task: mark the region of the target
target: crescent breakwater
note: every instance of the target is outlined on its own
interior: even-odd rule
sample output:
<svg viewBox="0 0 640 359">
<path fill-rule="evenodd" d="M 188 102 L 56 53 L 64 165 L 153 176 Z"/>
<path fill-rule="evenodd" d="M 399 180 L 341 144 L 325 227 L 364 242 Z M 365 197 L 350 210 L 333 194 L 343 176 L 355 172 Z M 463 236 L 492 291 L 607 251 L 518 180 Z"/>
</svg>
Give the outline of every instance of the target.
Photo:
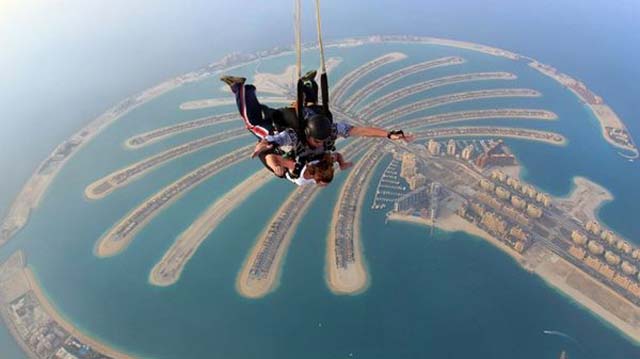
<svg viewBox="0 0 640 359">
<path fill-rule="evenodd" d="M 282 267 L 282 260 L 286 255 L 291 240 L 295 234 L 298 225 L 304 216 L 308 208 L 320 190 L 317 186 L 303 186 L 292 193 L 278 210 L 257 240 L 238 275 L 236 282 L 236 289 L 242 295 L 249 298 L 261 298 L 276 288 Z M 340 150 L 346 156 L 353 157 L 358 156 L 365 148 L 363 139 L 357 139 Z"/>
<path fill-rule="evenodd" d="M 606 141 L 615 147 L 628 151 L 631 155 L 619 153 L 620 155 L 631 160 L 640 157 L 640 153 L 630 133 L 622 121 L 614 111 L 614 110 L 607 105 L 602 98 L 594 93 L 583 83 L 566 74 L 560 72 L 552 66 L 546 65 L 528 57 L 522 57 L 529 61 L 529 66 L 543 74 L 553 79 L 570 90 L 581 100 L 587 105 L 600 124 L 602 135 Z"/>
<path fill-rule="evenodd" d="M 505 72 L 482 72 L 480 73 L 469 73 L 447 76 L 425 81 L 396 90 L 372 101 L 363 108 L 360 115 L 365 118 L 369 118 L 379 111 L 393 103 L 400 100 L 424 91 L 459 83 L 480 81 L 499 80 L 515 80 L 517 77 L 513 74 Z"/>
<path fill-rule="evenodd" d="M 248 145 L 204 165 L 186 175 L 146 200 L 117 223 L 104 235 L 97 241 L 94 252 L 97 257 L 109 257 L 117 254 L 126 248 L 134 238 L 136 234 L 162 210 L 196 186 L 228 167 L 248 159 L 254 146 Z"/>
<path fill-rule="evenodd" d="M 161 259 L 152 269 L 149 276 L 149 281 L 152 285 L 161 286 L 168 286 L 177 282 L 186 265 L 202 243 L 229 214 L 256 191 L 275 178 L 274 174 L 266 170 L 260 170 L 239 184 L 208 208 L 182 233 L 178 237 Z"/>
<path fill-rule="evenodd" d="M 140 178 L 149 172 L 168 162 L 203 149 L 209 147 L 230 141 L 249 136 L 249 133 L 243 128 L 239 128 L 214 135 L 201 138 L 173 148 L 138 162 L 108 175 L 90 184 L 85 190 L 85 195 L 88 199 L 95 200 L 101 199 L 107 196 L 117 189 L 123 187 Z"/>
<path fill-rule="evenodd" d="M 351 111 L 357 104 L 373 94 L 381 88 L 414 74 L 420 72 L 441 67 L 461 64 L 466 61 L 460 57 L 444 57 L 433 60 L 422 62 L 414 65 L 408 66 L 380 77 L 380 78 L 370 82 L 355 92 L 341 104 L 346 111 Z"/>
<path fill-rule="evenodd" d="M 187 83 L 199 80 L 203 77 L 202 72 L 195 71 L 168 80 L 140 93 L 127 98 L 105 112 L 55 148 L 52 152 L 36 169 L 12 203 L 0 227 L 0 247 L 4 244 L 27 224 L 32 210 L 38 207 L 40 201 L 53 180 L 68 161 L 83 147 L 92 140 L 103 130 L 120 118 L 136 108 L 155 98 Z"/>
<path fill-rule="evenodd" d="M 490 110 L 479 110 L 452 112 L 428 116 L 402 122 L 402 125 L 408 128 L 418 128 L 424 126 L 429 126 L 466 121 L 486 119 L 507 119 L 512 120 L 516 119 L 531 120 L 555 120 L 559 117 L 555 113 L 546 110 L 528 109 L 492 109 Z"/>
<path fill-rule="evenodd" d="M 148 145 L 168 138 L 177 134 L 205 127 L 236 121 L 240 119 L 239 115 L 235 112 L 225 114 L 205 117 L 194 120 L 160 128 L 131 137 L 125 143 L 127 148 L 132 149 L 138 149 Z"/>
<path fill-rule="evenodd" d="M 381 150 L 381 144 L 376 144 L 369 150 L 365 154 L 353 168 L 341 190 L 338 201 L 335 205 L 327 241 L 326 274 L 327 284 L 331 291 L 337 294 L 358 294 L 366 288 L 368 281 L 368 276 L 362 253 L 362 246 L 360 236 L 360 218 L 367 186 L 372 176 L 375 165 L 384 154 Z M 371 141 L 367 141 L 366 145 L 371 145 Z"/>
</svg>

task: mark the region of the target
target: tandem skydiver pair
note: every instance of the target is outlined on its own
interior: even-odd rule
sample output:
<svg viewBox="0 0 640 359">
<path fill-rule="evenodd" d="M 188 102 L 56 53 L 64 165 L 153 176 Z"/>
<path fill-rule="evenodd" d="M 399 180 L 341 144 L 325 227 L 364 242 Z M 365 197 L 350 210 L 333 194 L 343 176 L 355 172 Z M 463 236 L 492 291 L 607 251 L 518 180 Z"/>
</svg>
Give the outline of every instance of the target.
<svg viewBox="0 0 640 359">
<path fill-rule="evenodd" d="M 335 141 L 340 137 L 386 137 L 392 140 L 412 141 L 412 136 L 405 135 L 403 131 L 388 131 L 375 127 L 363 127 L 353 126 L 344 122 L 334 122 L 325 95 L 321 106 L 318 102 L 318 85 L 315 79 L 317 71 L 310 71 L 298 80 L 298 100 L 292 106 L 274 109 L 260 103 L 256 95 L 256 87 L 246 83 L 245 77 L 223 76 L 221 80 L 229 85 L 235 96 L 237 106 L 246 128 L 259 139 L 252 157 L 257 156 L 267 168 L 279 177 L 287 179 L 298 185 L 315 184 L 322 186 L 328 185 L 333 179 L 335 162 L 342 171 L 352 166 L 339 152 L 335 152 Z M 322 94 L 328 94 L 328 90 L 323 88 Z M 322 81 L 324 86 L 327 81 Z"/>
</svg>

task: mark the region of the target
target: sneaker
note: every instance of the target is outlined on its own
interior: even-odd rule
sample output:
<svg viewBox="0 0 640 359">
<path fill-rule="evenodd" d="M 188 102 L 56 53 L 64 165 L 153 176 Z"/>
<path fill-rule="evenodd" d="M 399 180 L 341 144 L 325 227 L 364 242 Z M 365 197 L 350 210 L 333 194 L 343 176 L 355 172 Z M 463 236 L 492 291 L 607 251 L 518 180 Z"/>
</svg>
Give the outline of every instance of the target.
<svg viewBox="0 0 640 359">
<path fill-rule="evenodd" d="M 301 78 L 302 81 L 305 82 L 314 80 L 316 78 L 317 72 L 316 70 L 310 70 L 312 71 L 308 71 L 305 75 L 304 74 Z"/>
<path fill-rule="evenodd" d="M 234 86 L 236 84 L 242 85 L 245 83 L 246 79 L 247 78 L 242 77 L 228 76 L 223 76 L 219 79 L 223 82 L 230 86 Z"/>
</svg>

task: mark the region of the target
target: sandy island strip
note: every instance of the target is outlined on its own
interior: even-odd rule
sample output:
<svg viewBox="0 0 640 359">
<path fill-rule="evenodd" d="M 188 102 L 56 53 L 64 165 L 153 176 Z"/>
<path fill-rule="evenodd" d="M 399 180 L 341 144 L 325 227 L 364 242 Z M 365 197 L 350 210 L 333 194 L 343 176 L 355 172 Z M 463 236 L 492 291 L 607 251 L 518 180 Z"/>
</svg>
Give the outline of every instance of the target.
<svg viewBox="0 0 640 359">
<path fill-rule="evenodd" d="M 169 206 L 186 193 L 201 183 L 222 171 L 228 167 L 249 159 L 254 146 L 253 144 L 238 149 L 223 157 L 219 158 L 204 165 L 187 174 L 145 200 L 137 207 L 126 215 L 98 240 L 94 248 L 94 254 L 99 257 L 107 257 L 116 255 L 125 249 L 130 243 L 138 232 L 143 228 L 163 209 Z M 145 209 L 152 204 L 160 201 L 167 197 L 170 198 L 155 208 L 150 210 L 150 214 L 144 215 Z M 135 225 L 133 229 L 128 231 L 125 236 L 118 238 L 116 234 L 132 224 Z M 206 171 L 210 172 L 188 183 L 188 179 Z M 139 215 L 143 215 L 143 220 L 140 222 L 133 221 L 133 218 Z"/>
<path fill-rule="evenodd" d="M 84 193 L 86 198 L 92 200 L 102 199 L 118 189 L 126 186 L 168 162 L 206 148 L 230 141 L 249 136 L 251 134 L 243 128 L 239 128 L 214 135 L 198 139 L 179 146 L 174 147 L 151 157 L 149 157 L 124 168 L 116 171 L 94 182 L 86 187 Z M 118 181 L 120 176 L 126 176 L 126 180 Z M 136 172 L 135 168 L 145 168 Z"/>
<path fill-rule="evenodd" d="M 559 290 L 570 298 L 617 328 L 625 335 L 637 343 L 640 343 L 640 327 L 629 324 L 629 319 L 640 323 L 640 309 L 636 307 L 625 298 L 598 281 L 593 279 L 572 264 L 554 254 L 546 249 L 539 246 L 530 249 L 522 256 L 483 230 L 468 222 L 451 212 L 446 216 L 437 219 L 435 227 L 448 232 L 461 231 L 484 239 L 510 256 L 525 269 L 538 274 L 545 282 Z M 407 222 L 428 226 L 432 225 L 430 220 L 420 217 L 398 214 L 391 214 L 388 220 Z M 583 293 L 586 289 L 604 300 L 602 304 L 597 302 Z M 618 317 L 612 311 L 620 313 Z M 604 308 L 605 303 L 609 308 Z"/>
<path fill-rule="evenodd" d="M 125 141 L 125 148 L 130 149 L 138 149 L 176 135 L 182 133 L 206 127 L 230 122 L 239 121 L 240 117 L 238 113 L 234 112 L 225 114 L 200 118 L 190 121 L 159 128 L 133 136 Z"/>
<path fill-rule="evenodd" d="M 340 103 L 347 90 L 356 82 L 364 77 L 371 72 L 387 64 L 399 61 L 407 58 L 407 55 L 399 52 L 393 52 L 381 56 L 366 63 L 360 66 L 343 77 L 336 83 L 330 96 L 333 103 Z"/>
<path fill-rule="evenodd" d="M 240 295 L 250 298 L 260 298 L 276 289 L 282 268 L 282 261 L 286 254 L 289 246 L 299 223 L 304 217 L 309 205 L 313 202 L 318 192 L 319 188 L 315 186 L 303 186 L 292 193 L 287 200 L 276 212 L 268 225 L 257 240 L 238 275 L 236 282 L 236 289 Z M 273 226 L 281 221 L 283 216 L 292 214 L 290 218 L 284 220 L 287 226 L 270 267 L 265 278 L 256 278 L 250 275 L 257 258 L 265 249 L 266 242 L 282 233 L 270 233 Z M 362 145 L 363 139 L 357 139 L 340 149 L 343 155 L 353 157 L 358 155 L 364 149 Z"/>
<path fill-rule="evenodd" d="M 566 137 L 556 133 L 519 128 L 503 127 L 498 127 L 478 126 L 476 127 L 463 127 L 437 128 L 421 131 L 414 133 L 417 139 L 426 139 L 448 137 L 488 137 L 511 138 L 523 140 L 542 142 L 558 146 L 566 145 Z"/>
<path fill-rule="evenodd" d="M 366 85 L 354 92 L 349 98 L 344 101 L 342 105 L 346 111 L 350 111 L 360 102 L 386 86 L 387 86 L 413 74 L 438 68 L 440 67 L 456 65 L 464 63 L 466 60 L 460 57 L 454 56 L 449 57 L 444 57 L 433 60 L 426 61 L 405 67 L 382 76 L 375 80 L 370 82 Z"/>
<path fill-rule="evenodd" d="M 307 186 L 299 187 L 278 210 L 261 234 L 251 250 L 250 254 L 244 262 L 241 270 L 236 279 L 236 289 L 240 295 L 249 298 L 257 299 L 263 297 L 277 288 L 281 272 L 284 257 L 285 257 L 289 246 L 298 226 L 309 206 L 313 201 L 319 192 L 319 188 L 316 186 Z M 277 247 L 277 251 L 271 265 L 268 269 L 266 277 L 262 278 L 257 278 L 251 275 L 251 271 L 259 255 L 263 255 L 267 241 L 271 238 L 278 236 L 277 234 L 269 235 L 273 225 L 282 215 L 286 215 L 295 210 L 282 239 L 280 244 Z"/>
<path fill-rule="evenodd" d="M 163 257 L 152 269 L 149 276 L 149 283 L 158 286 L 168 286 L 177 282 L 184 268 L 202 243 L 228 215 L 257 190 L 276 177 L 270 172 L 266 170 L 260 170 L 236 186 L 208 208 L 181 234 L 166 252 Z"/>
<path fill-rule="evenodd" d="M 418 129 L 424 126 L 430 126 L 477 120 L 501 119 L 512 120 L 539 120 L 548 121 L 557 120 L 558 116 L 554 113 L 550 111 L 542 110 L 514 109 L 497 109 L 493 110 L 480 110 L 452 112 L 435 115 L 426 116 L 412 120 L 402 122 L 404 128 Z"/>
<path fill-rule="evenodd" d="M 24 273 L 30 288 L 47 314 L 58 324 L 72 335 L 84 343 L 87 344 L 100 353 L 119 359 L 132 359 L 135 358 L 131 356 L 118 351 L 112 347 L 106 345 L 90 337 L 79 330 L 58 312 L 52 304 L 40 286 L 34 274 L 29 267 L 24 267 Z"/>
<path fill-rule="evenodd" d="M 469 91 L 443 95 L 426 99 L 395 108 L 370 119 L 370 122 L 374 124 L 384 124 L 395 120 L 399 117 L 406 116 L 410 114 L 437 107 L 456 103 L 486 99 L 508 98 L 512 97 L 519 98 L 541 97 L 541 93 L 535 90 L 521 88 L 519 89 L 509 89 L 504 88 L 500 89 Z"/>
<path fill-rule="evenodd" d="M 193 110 L 209 108 L 227 105 L 235 105 L 236 103 L 234 98 L 230 95 L 229 97 L 221 98 L 206 99 L 190 101 L 182 103 L 179 107 L 182 110 Z M 289 104 L 293 102 L 294 100 L 284 97 L 260 97 L 260 103 L 282 103 Z"/>
<path fill-rule="evenodd" d="M 382 156 L 380 145 L 374 145 L 358 162 L 354 167 L 342 188 L 333 212 L 327 243 L 325 273 L 327 284 L 331 291 L 336 294 L 356 295 L 365 291 L 369 283 L 369 278 L 362 255 L 362 245 L 360 237 L 361 233 L 360 222 L 363 204 L 372 175 L 376 166 L 364 167 L 369 159 Z M 347 268 L 339 268 L 336 259 L 336 232 L 340 214 L 341 204 L 347 191 L 352 191 L 353 187 L 358 185 L 358 181 L 362 186 L 355 205 L 356 209 L 354 214 L 352 232 L 354 261 L 347 264 Z M 364 146 L 371 145 L 370 141 L 363 143 Z"/>
<path fill-rule="evenodd" d="M 625 157 L 633 159 L 640 157 L 640 153 L 634 143 L 633 138 L 626 127 L 623 122 L 613 110 L 607 105 L 601 104 L 603 105 L 588 104 L 588 106 L 598 120 L 601 126 L 601 132 L 606 141 L 616 147 L 632 152 L 633 156 L 622 155 Z M 629 141 L 627 145 L 614 141 L 608 133 L 607 127 L 621 131 L 624 131 L 628 136 Z"/>
<path fill-rule="evenodd" d="M 569 197 L 556 199 L 555 201 L 558 207 L 565 211 L 570 215 L 585 223 L 591 220 L 597 220 L 596 215 L 598 208 L 605 203 L 614 200 L 613 195 L 605 188 L 586 178 L 580 176 L 572 178 L 575 186 Z"/>
<path fill-rule="evenodd" d="M 426 92 L 438 88 L 451 85 L 469 82 L 492 81 L 502 80 L 506 81 L 518 79 L 516 75 L 506 72 L 483 72 L 481 73 L 465 73 L 441 77 L 413 84 L 388 93 L 369 102 L 361 110 L 361 116 L 367 118 L 374 117 L 374 114 L 387 107 L 391 104 L 407 98 L 416 94 Z"/>
<path fill-rule="evenodd" d="M 640 309 L 628 300 L 605 285 L 594 279 L 574 265 L 544 248 L 539 248 L 539 256 L 542 257 L 541 262 L 535 266 L 534 270 L 547 284 L 563 293 L 570 299 L 616 328 L 622 334 L 633 341 L 635 345 L 640 345 Z M 591 294 L 586 296 L 585 292 Z"/>
</svg>

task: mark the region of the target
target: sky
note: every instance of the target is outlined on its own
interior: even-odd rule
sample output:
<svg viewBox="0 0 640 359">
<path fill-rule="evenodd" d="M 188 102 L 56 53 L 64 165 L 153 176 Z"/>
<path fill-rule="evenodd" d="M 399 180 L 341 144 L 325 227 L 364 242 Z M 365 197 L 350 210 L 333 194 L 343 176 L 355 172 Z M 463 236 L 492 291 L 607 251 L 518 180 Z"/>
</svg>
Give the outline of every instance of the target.
<svg viewBox="0 0 640 359">
<path fill-rule="evenodd" d="M 70 0 L 0 0 L 0 141 L 4 149 L 0 154 L 0 173 L 12 173 L 10 178 L 4 177 L 0 189 L 0 214 L 38 164 L 56 145 L 120 100 L 174 76 L 193 70 L 235 51 L 249 52 L 293 43 L 293 0 L 253 0 L 233 1 L 205 0 L 178 1 Z M 598 87 L 598 80 L 605 75 L 627 92 L 640 94 L 640 68 L 620 63 L 617 59 L 624 55 L 628 63 L 640 63 L 640 0 L 597 1 L 557 0 L 522 1 L 506 0 L 405 0 L 322 0 L 324 36 L 326 40 L 375 34 L 407 34 L 442 37 L 482 43 L 515 51 L 554 65 L 566 72 L 584 80 L 608 100 L 606 89 Z M 310 42 L 315 38 L 313 0 L 303 0 L 303 39 Z M 630 106 L 626 100 L 616 105 L 614 98 L 614 106 Z"/>
</svg>

